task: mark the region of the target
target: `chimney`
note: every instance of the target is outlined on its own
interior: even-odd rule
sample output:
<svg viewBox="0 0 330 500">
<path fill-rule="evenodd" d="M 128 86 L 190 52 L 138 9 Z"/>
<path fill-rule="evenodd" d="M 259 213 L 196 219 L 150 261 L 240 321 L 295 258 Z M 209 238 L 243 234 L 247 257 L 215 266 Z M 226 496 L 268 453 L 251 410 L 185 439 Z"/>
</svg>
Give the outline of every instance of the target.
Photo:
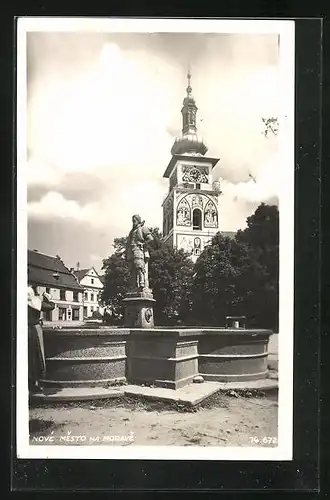
<svg viewBox="0 0 330 500">
<path fill-rule="evenodd" d="M 80 262 L 78 261 L 76 265 L 77 270 L 81 269 L 80 268 Z"/>
</svg>

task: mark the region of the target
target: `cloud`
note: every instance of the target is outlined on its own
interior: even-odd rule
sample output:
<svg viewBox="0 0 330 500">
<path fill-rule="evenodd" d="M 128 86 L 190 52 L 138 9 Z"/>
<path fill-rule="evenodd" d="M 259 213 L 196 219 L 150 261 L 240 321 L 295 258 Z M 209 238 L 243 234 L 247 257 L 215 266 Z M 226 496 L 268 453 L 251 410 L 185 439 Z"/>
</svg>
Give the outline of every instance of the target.
<svg viewBox="0 0 330 500">
<path fill-rule="evenodd" d="M 277 197 L 276 170 L 277 138 L 264 138 L 262 117 L 278 115 L 277 36 L 271 35 L 94 34 L 30 33 L 28 40 L 28 135 L 29 157 L 27 167 L 29 194 L 28 213 L 36 228 L 39 221 L 48 239 L 47 223 L 85 224 L 92 229 L 95 236 L 93 255 L 100 255 L 98 235 L 105 230 L 111 239 L 126 233 L 131 224 L 131 214 L 139 212 L 149 225 L 162 226 L 161 203 L 168 190 L 168 183 L 162 176 L 170 159 L 170 150 L 175 138 L 181 131 L 181 108 L 187 82 L 185 76 L 188 60 L 191 64 L 193 93 L 197 101 L 199 131 L 209 147 L 209 155 L 221 158 L 214 170 L 214 179 L 221 178 L 223 194 L 220 198 L 223 230 L 241 227 L 257 203 Z M 76 246 L 76 251 L 90 260 L 79 239 L 70 243 Z M 61 246 L 69 245 L 68 241 L 62 239 Z M 249 173 L 257 179 L 252 183 Z"/>
<path fill-rule="evenodd" d="M 76 267 L 78 260 L 81 268 L 95 266 L 99 271 L 102 264 L 102 259 L 113 253 L 112 236 L 107 230 L 101 231 L 88 223 L 72 219 L 68 225 L 67 220 L 58 218 L 49 220 L 41 219 L 29 218 L 28 227 L 28 246 L 32 249 L 36 249 L 41 252 L 50 255 L 60 255 L 67 267 Z"/>
</svg>

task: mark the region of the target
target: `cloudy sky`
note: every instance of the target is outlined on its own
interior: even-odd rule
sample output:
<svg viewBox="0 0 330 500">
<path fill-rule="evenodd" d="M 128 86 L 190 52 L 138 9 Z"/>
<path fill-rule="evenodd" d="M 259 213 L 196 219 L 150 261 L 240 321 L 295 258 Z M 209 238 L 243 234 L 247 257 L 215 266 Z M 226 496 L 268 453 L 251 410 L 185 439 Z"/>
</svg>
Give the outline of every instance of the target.
<svg viewBox="0 0 330 500">
<path fill-rule="evenodd" d="M 113 238 L 127 234 L 133 213 L 140 213 L 147 225 L 162 227 L 161 203 L 168 188 L 167 180 L 162 177 L 171 156 L 170 150 L 176 136 L 181 133 L 181 106 L 185 94 L 187 66 L 190 60 L 193 93 L 198 107 L 198 130 L 209 148 L 208 155 L 221 158 L 214 172 L 214 180 L 221 180 L 223 194 L 220 198 L 220 225 L 222 230 L 235 230 L 245 226 L 246 217 L 252 213 L 261 201 L 276 203 L 278 192 L 277 159 L 278 139 L 274 136 L 264 137 L 262 117 L 277 116 L 279 99 L 278 42 L 277 35 L 225 34 L 151 34 L 47 33 L 28 33 L 27 43 L 28 73 L 28 247 L 49 254 L 60 254 L 67 266 L 74 267 L 79 260 L 81 267 L 95 266 L 100 271 L 102 259 L 112 253 Z"/>
</svg>

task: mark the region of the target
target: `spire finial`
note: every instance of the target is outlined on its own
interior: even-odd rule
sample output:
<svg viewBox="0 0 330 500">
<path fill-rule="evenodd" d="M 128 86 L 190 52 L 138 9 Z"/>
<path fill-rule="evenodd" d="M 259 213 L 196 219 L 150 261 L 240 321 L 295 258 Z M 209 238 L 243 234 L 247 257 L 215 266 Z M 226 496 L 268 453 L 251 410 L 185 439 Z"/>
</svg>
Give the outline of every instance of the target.
<svg viewBox="0 0 330 500">
<path fill-rule="evenodd" d="M 190 62 L 188 62 L 188 68 L 187 75 L 188 85 L 186 91 L 187 89 L 187 93 L 188 97 L 190 95 L 192 91 L 191 84 L 191 75 Z"/>
</svg>

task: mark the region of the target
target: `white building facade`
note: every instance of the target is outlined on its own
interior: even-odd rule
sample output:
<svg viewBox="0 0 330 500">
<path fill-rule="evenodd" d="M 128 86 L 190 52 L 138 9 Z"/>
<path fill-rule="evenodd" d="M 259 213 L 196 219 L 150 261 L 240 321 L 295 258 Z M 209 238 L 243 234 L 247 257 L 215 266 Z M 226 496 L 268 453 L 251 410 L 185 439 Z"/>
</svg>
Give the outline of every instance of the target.
<svg viewBox="0 0 330 500">
<path fill-rule="evenodd" d="M 94 312 L 99 312 L 103 315 L 103 309 L 100 305 L 100 299 L 103 288 L 103 283 L 101 278 L 93 267 L 89 269 L 75 270 L 74 272 L 79 282 L 80 286 L 82 286 L 84 291 L 83 294 L 83 314 L 85 320 L 92 317 Z"/>
</svg>

